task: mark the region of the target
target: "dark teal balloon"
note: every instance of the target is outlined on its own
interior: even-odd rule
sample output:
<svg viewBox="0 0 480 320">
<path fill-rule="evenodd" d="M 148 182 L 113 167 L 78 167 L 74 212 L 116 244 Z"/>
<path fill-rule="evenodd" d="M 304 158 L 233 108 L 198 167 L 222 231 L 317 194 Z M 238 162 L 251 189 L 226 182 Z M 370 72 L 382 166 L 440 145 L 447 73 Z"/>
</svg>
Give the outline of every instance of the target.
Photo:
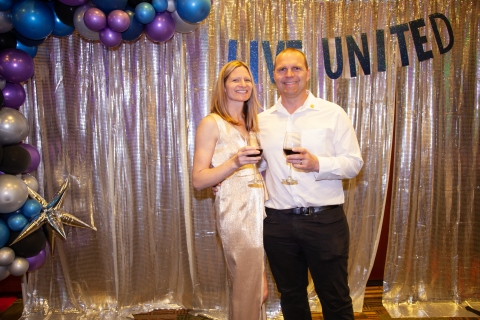
<svg viewBox="0 0 480 320">
<path fill-rule="evenodd" d="M 96 7 L 104 12 L 107 17 L 109 13 L 114 10 L 124 10 L 127 4 L 127 0 L 91 0 L 92 4 Z"/>
<path fill-rule="evenodd" d="M 156 15 L 156 11 L 152 5 L 146 2 L 141 2 L 143 3 L 138 4 L 135 9 L 135 16 L 138 21 L 144 24 L 148 24 L 153 21 Z"/>
<path fill-rule="evenodd" d="M 187 22 L 192 24 L 200 22 L 204 20 L 209 15 L 211 8 L 211 0 L 176 0 L 176 8 L 177 12 L 181 19 Z"/>
<path fill-rule="evenodd" d="M 59 37 L 64 37 L 72 34 L 75 30 L 74 26 L 70 26 L 62 22 L 58 17 L 55 11 L 55 6 L 54 2 L 48 2 L 47 4 L 50 8 L 51 9 L 53 14 L 54 14 L 54 28 L 52 32 L 52 35 Z"/>
<path fill-rule="evenodd" d="M 17 40 L 16 50 L 17 49 L 21 50 L 27 53 L 33 58 L 36 56 L 37 52 L 37 46 L 27 46 L 23 44 L 19 41 Z"/>
<path fill-rule="evenodd" d="M 154 7 L 156 12 L 164 12 L 168 7 L 168 1 L 166 0 L 153 0 L 152 3 L 153 7 Z"/>
<path fill-rule="evenodd" d="M 52 11 L 47 4 L 41 1 L 29 0 L 21 1 L 14 4 L 11 10 L 13 26 L 20 34 L 29 39 L 38 40 L 46 37 L 50 35 L 54 28 L 54 16 Z"/>
<path fill-rule="evenodd" d="M 7 244 L 8 240 L 10 236 L 10 230 L 7 225 L 3 220 L 0 220 L 0 248 Z"/>
<path fill-rule="evenodd" d="M 13 0 L 0 0 L 0 11 L 5 11 L 9 10 L 12 6 L 13 2 Z"/>
<path fill-rule="evenodd" d="M 132 41 L 136 40 L 140 37 L 144 30 L 144 25 L 135 18 L 135 12 L 131 10 L 126 10 L 125 12 L 127 13 L 130 19 L 130 25 L 128 29 L 124 32 L 122 34 L 122 39 L 128 41 Z"/>
<path fill-rule="evenodd" d="M 23 229 L 27 224 L 28 223 L 28 219 L 22 214 L 14 214 L 9 217 L 7 221 L 8 227 L 13 231 L 19 231 Z"/>
<path fill-rule="evenodd" d="M 40 214 L 42 208 L 41 204 L 37 201 L 33 199 L 28 199 L 22 207 L 21 210 L 24 216 L 26 216 L 28 218 L 32 218 Z"/>
</svg>

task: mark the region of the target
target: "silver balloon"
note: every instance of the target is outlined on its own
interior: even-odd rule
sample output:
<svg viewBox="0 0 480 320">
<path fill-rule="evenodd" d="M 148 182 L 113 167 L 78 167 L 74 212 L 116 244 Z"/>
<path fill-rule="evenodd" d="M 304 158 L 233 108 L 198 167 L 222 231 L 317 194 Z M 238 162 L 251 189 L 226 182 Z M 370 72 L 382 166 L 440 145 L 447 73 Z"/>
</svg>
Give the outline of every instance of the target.
<svg viewBox="0 0 480 320">
<path fill-rule="evenodd" d="M 7 174 L 2 174 L 4 175 L 0 175 L 0 213 L 10 213 L 20 209 L 28 198 L 28 190 L 27 186 L 24 181 L 20 178 L 16 176 Z"/>
<path fill-rule="evenodd" d="M 33 176 L 29 174 L 23 174 L 22 176 L 22 180 L 24 181 L 26 185 L 36 192 L 38 192 L 39 186 L 37 179 Z"/>
<path fill-rule="evenodd" d="M 6 81 L 1 75 L 0 78 L 0 89 L 4 90 L 3 89 L 6 85 Z"/>
<path fill-rule="evenodd" d="M 73 20 L 76 31 L 82 36 L 87 39 L 92 40 L 99 40 L 99 32 L 93 31 L 89 29 L 88 28 L 85 24 L 84 19 L 84 14 L 86 10 L 94 6 L 89 2 L 87 3 L 82 5 L 77 8 L 74 13 L 74 20 Z"/>
<path fill-rule="evenodd" d="M 13 29 L 13 24 L 11 18 L 11 14 L 10 10 L 6 11 L 0 11 L 0 33 L 5 33 Z"/>
<path fill-rule="evenodd" d="M 29 263 L 25 258 L 21 257 L 18 257 L 14 259 L 14 261 L 8 266 L 8 270 L 12 275 L 16 276 L 20 276 L 26 273 L 29 267 Z"/>
<path fill-rule="evenodd" d="M 0 145 L 4 145 L 15 144 L 20 142 L 26 138 L 29 132 L 29 127 L 28 122 L 24 115 L 18 111 L 12 108 L 2 108 L 0 111 Z"/>
<path fill-rule="evenodd" d="M 177 11 L 173 11 L 175 12 L 172 12 L 172 16 L 175 22 L 175 31 L 181 33 L 188 33 L 193 31 L 198 28 L 199 24 L 199 23 L 192 24 L 185 21 L 179 16 Z"/>
<path fill-rule="evenodd" d="M 9 247 L 3 247 L 1 248 L 0 249 L 0 266 L 7 266 L 11 264 L 15 258 L 15 254 L 14 250 Z"/>
<path fill-rule="evenodd" d="M 168 5 L 166 10 L 171 13 L 175 11 L 176 9 L 176 7 L 175 0 L 168 0 Z"/>
<path fill-rule="evenodd" d="M 6 278 L 10 275 L 10 272 L 8 271 L 8 267 L 4 266 L 0 266 L 0 281 Z"/>
</svg>

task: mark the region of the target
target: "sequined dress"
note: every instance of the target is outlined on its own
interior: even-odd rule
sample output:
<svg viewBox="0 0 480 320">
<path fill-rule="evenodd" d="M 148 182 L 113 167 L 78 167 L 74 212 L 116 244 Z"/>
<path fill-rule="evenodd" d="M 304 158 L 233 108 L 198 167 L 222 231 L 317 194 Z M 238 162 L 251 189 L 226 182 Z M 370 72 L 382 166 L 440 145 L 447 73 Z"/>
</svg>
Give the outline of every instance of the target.
<svg viewBox="0 0 480 320">
<path fill-rule="evenodd" d="M 229 320 L 245 320 L 266 319 L 264 308 L 262 304 L 263 288 L 264 256 L 263 241 L 263 220 L 265 215 L 264 204 L 266 197 L 266 192 L 263 186 L 250 187 L 248 181 L 253 180 L 254 165 L 245 165 L 237 170 L 222 182 L 216 195 L 215 204 L 217 228 L 222 244 L 226 261 L 229 289 Z M 245 140 L 239 131 L 216 114 L 211 114 L 217 122 L 219 135 L 212 160 L 212 165 L 216 167 L 232 157 L 241 147 L 245 146 Z"/>
</svg>

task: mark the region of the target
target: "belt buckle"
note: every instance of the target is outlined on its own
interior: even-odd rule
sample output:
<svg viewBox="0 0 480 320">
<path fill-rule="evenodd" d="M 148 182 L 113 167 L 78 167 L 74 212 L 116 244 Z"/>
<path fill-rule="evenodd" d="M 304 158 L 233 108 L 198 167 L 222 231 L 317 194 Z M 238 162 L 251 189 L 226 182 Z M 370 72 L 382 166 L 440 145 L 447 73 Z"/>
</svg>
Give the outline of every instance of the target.
<svg viewBox="0 0 480 320">
<path fill-rule="evenodd" d="M 310 207 L 301 207 L 300 210 L 300 214 L 305 215 L 312 215 L 314 212 L 314 208 Z"/>
</svg>

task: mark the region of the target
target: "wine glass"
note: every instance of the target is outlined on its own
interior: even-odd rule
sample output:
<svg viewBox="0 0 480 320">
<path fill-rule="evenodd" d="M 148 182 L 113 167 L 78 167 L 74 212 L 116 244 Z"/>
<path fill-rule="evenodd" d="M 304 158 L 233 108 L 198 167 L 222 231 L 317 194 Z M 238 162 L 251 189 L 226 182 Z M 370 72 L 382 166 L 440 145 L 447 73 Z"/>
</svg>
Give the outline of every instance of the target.
<svg viewBox="0 0 480 320">
<path fill-rule="evenodd" d="M 263 151 L 261 147 L 260 141 L 256 132 L 250 131 L 249 130 L 247 141 L 247 145 L 250 146 L 257 148 L 257 150 L 261 153 L 257 154 L 251 154 L 247 156 L 251 157 L 257 157 L 262 155 Z M 253 180 L 249 181 L 248 184 L 251 185 L 256 185 L 262 182 L 260 181 L 262 180 L 257 179 L 257 170 L 256 163 L 253 164 L 254 168 L 254 176 Z"/>
<path fill-rule="evenodd" d="M 295 152 L 291 149 L 301 147 L 301 133 L 299 132 L 291 132 L 287 131 L 285 134 L 283 149 L 284 153 L 286 156 L 294 154 L 298 154 L 301 152 Z M 289 175 L 286 179 L 282 179 L 282 183 L 289 185 L 294 185 L 298 183 L 297 180 L 296 180 L 291 177 L 292 173 L 292 165 L 293 164 L 289 163 Z"/>
</svg>

